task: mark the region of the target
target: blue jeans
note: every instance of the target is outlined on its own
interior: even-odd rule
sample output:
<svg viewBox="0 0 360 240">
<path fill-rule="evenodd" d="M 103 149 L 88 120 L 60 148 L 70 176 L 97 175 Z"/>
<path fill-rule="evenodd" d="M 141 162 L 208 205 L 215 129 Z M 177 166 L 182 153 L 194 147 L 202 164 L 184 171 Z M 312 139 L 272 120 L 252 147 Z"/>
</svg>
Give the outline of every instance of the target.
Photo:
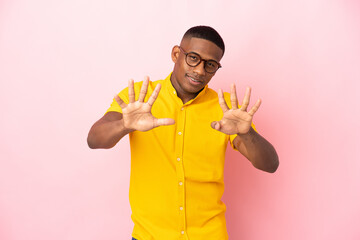
<svg viewBox="0 0 360 240">
<path fill-rule="evenodd" d="M 132 237 L 132 240 L 138 240 L 136 239 Z"/>
</svg>

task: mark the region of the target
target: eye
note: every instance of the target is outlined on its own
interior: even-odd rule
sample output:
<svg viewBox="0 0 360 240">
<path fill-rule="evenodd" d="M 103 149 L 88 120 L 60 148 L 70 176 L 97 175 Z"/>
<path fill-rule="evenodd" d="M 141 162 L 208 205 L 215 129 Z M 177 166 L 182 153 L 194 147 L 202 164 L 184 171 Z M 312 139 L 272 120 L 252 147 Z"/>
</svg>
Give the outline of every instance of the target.
<svg viewBox="0 0 360 240">
<path fill-rule="evenodd" d="M 188 54 L 188 59 L 193 62 L 195 62 L 199 61 L 199 56 L 198 56 L 194 54 Z"/>
<path fill-rule="evenodd" d="M 212 61 L 208 61 L 207 63 L 207 67 L 210 68 L 217 68 L 218 64 L 216 62 Z"/>
</svg>

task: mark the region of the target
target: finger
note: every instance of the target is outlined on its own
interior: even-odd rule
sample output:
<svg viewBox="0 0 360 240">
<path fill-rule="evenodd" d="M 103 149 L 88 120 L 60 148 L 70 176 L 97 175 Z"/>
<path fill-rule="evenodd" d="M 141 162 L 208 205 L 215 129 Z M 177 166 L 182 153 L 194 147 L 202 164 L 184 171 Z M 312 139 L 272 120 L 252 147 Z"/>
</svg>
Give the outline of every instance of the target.
<svg viewBox="0 0 360 240">
<path fill-rule="evenodd" d="M 128 91 L 129 99 L 129 103 L 131 103 L 135 102 L 135 98 L 134 85 L 134 80 L 132 79 L 130 79 L 128 85 Z"/>
<path fill-rule="evenodd" d="M 247 87 L 246 90 L 244 98 L 242 102 L 241 108 L 240 109 L 244 111 L 246 111 L 250 101 L 251 92 L 251 88 L 249 87 Z"/>
<path fill-rule="evenodd" d="M 164 126 L 171 125 L 175 124 L 175 120 L 170 118 L 162 118 L 158 119 L 155 119 L 154 122 L 154 129 L 155 127 Z"/>
<path fill-rule="evenodd" d="M 226 103 L 224 97 L 224 95 L 222 89 L 219 89 L 218 93 L 219 103 L 219 104 L 221 108 L 224 113 L 229 110 L 229 108 Z"/>
<path fill-rule="evenodd" d="M 157 98 L 158 95 L 161 88 L 161 84 L 157 84 L 147 103 L 151 106 L 152 106 Z"/>
<path fill-rule="evenodd" d="M 214 121 L 211 123 L 211 127 L 214 129 L 219 131 L 221 127 L 221 126 L 220 122 L 216 121 Z"/>
<path fill-rule="evenodd" d="M 232 109 L 238 109 L 238 101 L 237 97 L 236 88 L 235 84 L 232 84 L 231 87 L 230 94 L 230 98 Z"/>
<path fill-rule="evenodd" d="M 114 98 L 119 105 L 122 109 L 125 108 L 126 108 L 127 104 L 117 95 L 115 95 Z"/>
<path fill-rule="evenodd" d="M 252 107 L 248 113 L 249 115 L 253 116 L 259 108 L 261 104 L 262 100 L 261 102 L 261 99 L 258 99 L 254 106 Z"/>
<path fill-rule="evenodd" d="M 142 84 L 142 85 L 139 96 L 138 100 L 139 102 L 143 102 L 147 93 L 149 82 L 149 78 L 150 77 L 146 76 Z"/>
</svg>

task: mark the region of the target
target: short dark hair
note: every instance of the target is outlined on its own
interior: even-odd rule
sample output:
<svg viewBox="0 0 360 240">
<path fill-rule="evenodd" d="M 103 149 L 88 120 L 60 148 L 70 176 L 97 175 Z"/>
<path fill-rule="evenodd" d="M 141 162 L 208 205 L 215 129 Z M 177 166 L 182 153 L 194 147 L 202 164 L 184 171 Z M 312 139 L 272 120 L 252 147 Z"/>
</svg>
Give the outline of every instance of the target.
<svg viewBox="0 0 360 240">
<path fill-rule="evenodd" d="M 222 49 L 224 55 L 225 49 L 225 45 L 223 40 L 217 31 L 211 27 L 207 26 L 195 26 L 187 30 L 182 39 L 190 37 L 189 38 L 193 37 L 198 38 L 199 38 L 211 41 L 212 42 L 217 45 L 220 49 Z"/>
</svg>

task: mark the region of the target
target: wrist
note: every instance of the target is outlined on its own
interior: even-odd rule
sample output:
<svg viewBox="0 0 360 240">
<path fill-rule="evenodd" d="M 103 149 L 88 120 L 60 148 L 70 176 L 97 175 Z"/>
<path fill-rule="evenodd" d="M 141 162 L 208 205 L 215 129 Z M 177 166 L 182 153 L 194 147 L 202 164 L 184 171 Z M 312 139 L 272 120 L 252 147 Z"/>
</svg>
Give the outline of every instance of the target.
<svg viewBox="0 0 360 240">
<path fill-rule="evenodd" d="M 253 136 L 254 136 L 255 132 L 255 131 L 251 126 L 249 130 L 247 133 L 237 133 L 237 135 L 241 138 L 247 138 Z"/>
<path fill-rule="evenodd" d="M 127 134 L 131 133 L 131 132 L 135 131 L 135 130 L 126 126 L 125 123 L 124 119 L 123 118 L 119 120 L 117 126 L 120 132 L 121 132 L 126 135 Z"/>
</svg>

